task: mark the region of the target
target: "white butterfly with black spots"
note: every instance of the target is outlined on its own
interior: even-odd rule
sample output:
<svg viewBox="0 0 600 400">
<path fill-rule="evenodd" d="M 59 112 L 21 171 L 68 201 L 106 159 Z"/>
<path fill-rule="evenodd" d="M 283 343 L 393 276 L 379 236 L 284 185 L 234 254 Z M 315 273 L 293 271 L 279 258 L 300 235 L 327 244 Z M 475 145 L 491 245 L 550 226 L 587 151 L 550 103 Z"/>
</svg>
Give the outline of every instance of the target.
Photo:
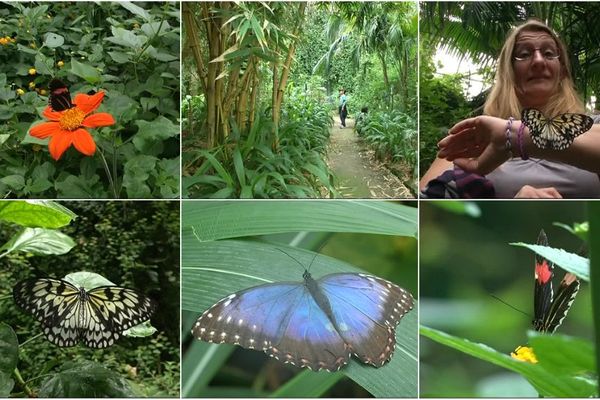
<svg viewBox="0 0 600 400">
<path fill-rule="evenodd" d="M 531 138 L 534 144 L 539 148 L 544 149 L 563 150 L 570 147 L 576 137 L 591 129 L 593 123 L 593 119 L 585 114 L 573 113 L 568 113 L 560 114 L 552 118 L 548 118 L 540 111 L 533 108 L 522 110 L 522 121 L 529 129 Z"/>
<path fill-rule="evenodd" d="M 33 278 L 18 282 L 13 289 L 13 296 L 17 305 L 34 316 L 41 323 L 44 334 L 50 342 L 60 347 L 71 347 L 82 341 L 86 346 L 94 348 L 103 348 L 113 345 L 124 331 L 149 319 L 156 308 L 156 303 L 148 297 L 134 290 L 116 286 L 100 286 L 87 291 L 83 287 L 79 288 L 65 280 L 48 278 Z"/>
</svg>

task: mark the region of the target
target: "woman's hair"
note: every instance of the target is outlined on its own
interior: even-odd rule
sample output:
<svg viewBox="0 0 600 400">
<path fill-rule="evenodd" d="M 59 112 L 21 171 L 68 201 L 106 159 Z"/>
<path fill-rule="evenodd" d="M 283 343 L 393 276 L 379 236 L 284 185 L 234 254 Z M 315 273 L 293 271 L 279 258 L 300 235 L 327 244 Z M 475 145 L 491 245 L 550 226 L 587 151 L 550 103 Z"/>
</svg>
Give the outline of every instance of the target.
<svg viewBox="0 0 600 400">
<path fill-rule="evenodd" d="M 558 91 L 550 97 L 544 109 L 540 110 L 550 117 L 563 113 L 570 112 L 581 113 L 585 111 L 584 105 L 574 87 L 566 46 L 546 24 L 536 19 L 530 19 L 512 30 L 507 37 L 498 59 L 494 85 L 484 105 L 484 114 L 502 118 L 519 117 L 523 107 L 518 99 L 513 63 L 513 53 L 516 41 L 522 31 L 540 31 L 548 33 L 554 40 L 559 50 L 561 69 L 561 80 L 558 86 Z"/>
</svg>

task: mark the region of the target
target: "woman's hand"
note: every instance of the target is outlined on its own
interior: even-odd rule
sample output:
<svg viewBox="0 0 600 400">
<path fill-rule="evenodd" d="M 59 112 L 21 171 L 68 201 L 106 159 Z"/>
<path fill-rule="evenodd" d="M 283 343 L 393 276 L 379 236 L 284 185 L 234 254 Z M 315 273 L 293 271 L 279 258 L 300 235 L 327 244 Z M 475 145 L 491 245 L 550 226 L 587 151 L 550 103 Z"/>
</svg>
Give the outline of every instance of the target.
<svg viewBox="0 0 600 400">
<path fill-rule="evenodd" d="M 453 161 L 459 167 L 466 171 L 484 175 L 494 170 L 510 157 L 506 147 L 506 130 L 507 120 L 488 116 L 479 116 L 461 121 L 450 129 L 447 136 L 438 143 L 439 150 L 438 157 Z M 515 131 L 513 127 L 511 138 Z"/>
<path fill-rule="evenodd" d="M 538 198 L 536 199 L 551 198 L 562 198 L 562 196 L 554 187 L 542 188 L 535 188 L 529 185 L 524 185 L 517 193 L 514 198 L 524 198 L 531 199 Z"/>
</svg>

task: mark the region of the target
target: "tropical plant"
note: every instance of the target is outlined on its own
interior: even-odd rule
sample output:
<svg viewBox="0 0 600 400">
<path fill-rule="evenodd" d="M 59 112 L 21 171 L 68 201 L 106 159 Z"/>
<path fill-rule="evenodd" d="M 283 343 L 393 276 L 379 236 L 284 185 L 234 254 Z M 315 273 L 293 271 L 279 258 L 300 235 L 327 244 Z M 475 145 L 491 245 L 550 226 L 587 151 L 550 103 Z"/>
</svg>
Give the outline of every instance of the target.
<svg viewBox="0 0 600 400">
<path fill-rule="evenodd" d="M 4 67 L 0 77 L 0 119 L 6 122 L 0 128 L 0 143 L 4 156 L 0 168 L 0 193 L 3 197 L 54 198 L 173 198 L 179 196 L 179 31 L 178 6 L 174 3 L 155 3 L 142 6 L 127 2 L 95 4 L 89 3 L 15 3 L 0 6 L 0 32 L 7 34 L 9 39 L 0 40 L 0 57 Z M 106 95 L 100 111 L 114 119 L 114 125 L 92 131 L 93 138 L 74 129 L 80 125 L 64 119 L 51 124 L 61 127 L 63 134 L 59 139 L 57 130 L 46 129 L 35 137 L 27 133 L 40 119 L 50 96 L 50 81 L 58 77 L 66 85 L 54 93 L 70 91 L 75 103 L 93 91 Z M 73 141 L 75 147 L 90 158 L 69 149 L 58 161 L 53 161 L 44 149 L 50 135 L 50 149 L 60 147 L 62 151 Z M 86 122 L 87 127 L 109 125 L 107 120 L 102 124 Z M 57 159 L 59 154 L 53 151 L 52 156 Z"/>
</svg>

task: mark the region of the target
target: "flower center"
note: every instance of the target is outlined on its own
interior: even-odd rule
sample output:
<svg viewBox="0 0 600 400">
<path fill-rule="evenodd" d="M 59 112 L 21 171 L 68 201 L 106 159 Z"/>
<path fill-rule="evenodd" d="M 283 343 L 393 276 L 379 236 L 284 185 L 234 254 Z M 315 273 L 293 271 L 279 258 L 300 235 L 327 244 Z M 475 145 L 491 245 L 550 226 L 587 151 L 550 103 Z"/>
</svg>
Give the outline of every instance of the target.
<svg viewBox="0 0 600 400">
<path fill-rule="evenodd" d="M 85 113 L 77 107 L 73 107 L 64 111 L 59 121 L 60 126 L 62 129 L 72 131 L 80 127 L 85 117 Z"/>
</svg>

